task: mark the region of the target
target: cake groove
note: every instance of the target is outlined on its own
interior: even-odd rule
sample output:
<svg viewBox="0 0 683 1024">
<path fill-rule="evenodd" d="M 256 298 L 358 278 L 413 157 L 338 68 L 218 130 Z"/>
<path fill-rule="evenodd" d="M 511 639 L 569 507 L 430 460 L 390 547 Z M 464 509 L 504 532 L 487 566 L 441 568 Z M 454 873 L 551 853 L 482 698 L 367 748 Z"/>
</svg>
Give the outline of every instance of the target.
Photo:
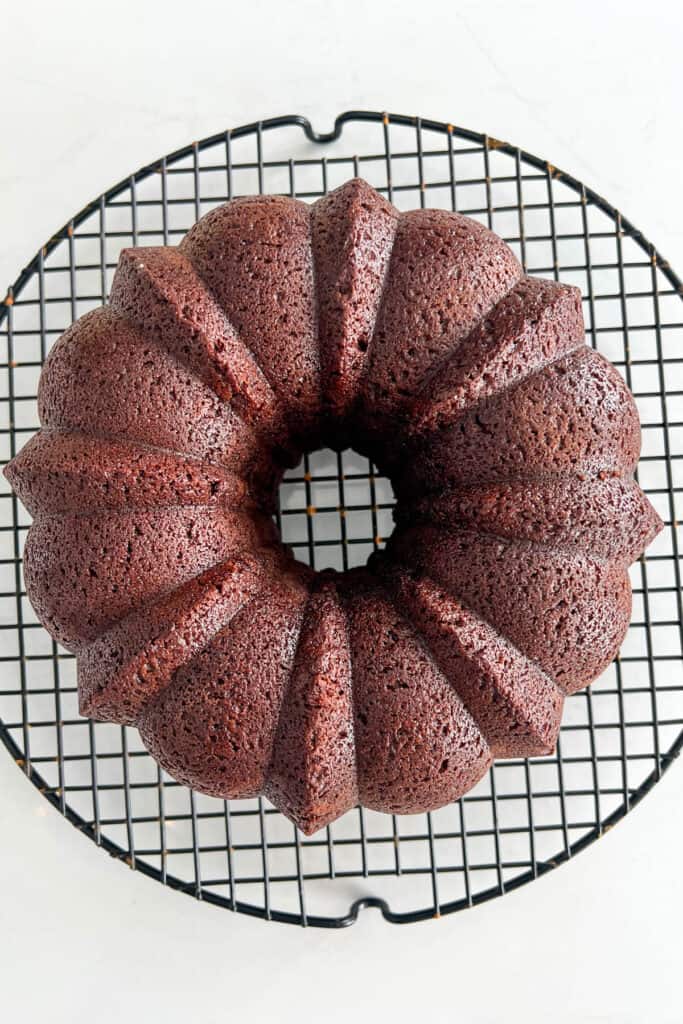
<svg viewBox="0 0 683 1024">
<path fill-rule="evenodd" d="M 508 389 L 584 344 L 585 334 L 579 289 L 544 280 L 524 276 L 475 326 L 468 336 L 438 366 L 431 369 L 421 384 L 411 410 L 410 433 L 430 433 L 442 428 L 483 400 Z"/>
<path fill-rule="evenodd" d="M 347 416 L 357 397 L 359 385 L 368 360 L 377 319 L 386 285 L 399 215 L 390 204 L 361 179 L 355 178 L 313 204 L 311 212 L 312 246 L 316 285 L 324 399 L 333 415 L 342 419 Z"/>
<path fill-rule="evenodd" d="M 296 424 L 299 435 L 316 429 L 319 421 L 321 390 L 309 207 L 297 200 L 278 196 L 237 199 L 210 212 L 195 225 L 181 242 L 180 249 L 191 261 L 250 351 L 265 377 L 289 413 L 289 423 Z"/>
<path fill-rule="evenodd" d="M 344 593 L 349 617 L 355 702 L 355 732 L 359 769 L 359 795 L 363 806 L 399 813 L 416 813 L 454 799 L 478 782 L 491 763 L 491 754 L 482 734 L 410 625 L 397 611 L 377 582 L 358 576 L 353 591 Z"/>
<path fill-rule="evenodd" d="M 440 210 L 423 209 L 400 214 L 390 261 L 387 280 L 371 346 L 372 353 L 364 375 L 361 402 L 375 416 L 390 416 L 406 406 L 430 368 L 454 350 L 475 325 L 514 285 L 522 275 L 521 267 L 510 249 L 483 226 L 459 215 Z"/>
<path fill-rule="evenodd" d="M 428 522 L 444 526 L 456 523 L 504 540 L 525 540 L 567 551 L 577 549 L 599 560 L 618 562 L 627 567 L 654 538 L 661 528 L 661 522 L 655 510 L 633 479 L 617 477 L 588 480 L 541 477 L 533 478 L 526 475 L 515 479 L 444 491 L 402 506 L 397 515 L 399 523 Z"/>
<path fill-rule="evenodd" d="M 469 608 L 536 664 L 568 694 L 582 687 L 599 675 L 614 658 L 628 625 L 631 609 L 631 592 L 628 574 L 623 567 L 611 562 L 602 562 L 576 551 L 566 552 L 525 541 L 505 541 L 451 525 L 446 527 L 431 525 L 399 528 L 388 541 L 389 556 L 430 577 Z"/>
<path fill-rule="evenodd" d="M 456 598 L 439 587 L 427 576 L 419 576 L 396 564 L 382 574 L 383 581 L 389 587 L 398 608 L 420 633 L 428 650 L 485 736 L 494 756 L 530 757 L 548 753 L 555 747 L 565 697 L 554 681 L 535 664 Z"/>
<path fill-rule="evenodd" d="M 98 638 L 82 652 L 79 662 L 79 704 L 82 715 L 135 726 L 145 704 L 169 684 L 175 672 L 199 653 L 216 633 L 220 632 L 252 597 L 263 583 L 264 565 L 252 557 L 238 557 L 209 569 L 151 605 L 144 605 Z"/>
<path fill-rule="evenodd" d="M 40 515 L 83 514 L 109 509 L 166 508 L 223 504 L 242 505 L 253 503 L 249 485 L 245 478 L 220 465 L 137 442 L 125 442 L 67 431 L 44 430 L 27 443 L 12 463 L 7 477 L 28 511 L 36 518 Z"/>
<path fill-rule="evenodd" d="M 238 415 L 258 431 L 272 435 L 285 429 L 285 419 L 276 397 L 258 365 L 224 312 L 218 306 L 208 287 L 189 259 L 179 250 L 168 247 L 127 248 L 121 252 L 110 295 L 110 305 L 163 347 L 215 392 L 222 401 L 230 403 Z"/>
<path fill-rule="evenodd" d="M 334 582 L 328 579 L 314 588 L 307 603 L 291 674 L 283 697 L 271 762 L 264 791 L 273 804 L 290 817 L 305 834 L 312 834 L 355 806 L 358 798 L 358 789 L 353 737 L 353 710 L 350 657 L 346 617 L 338 599 Z"/>
</svg>

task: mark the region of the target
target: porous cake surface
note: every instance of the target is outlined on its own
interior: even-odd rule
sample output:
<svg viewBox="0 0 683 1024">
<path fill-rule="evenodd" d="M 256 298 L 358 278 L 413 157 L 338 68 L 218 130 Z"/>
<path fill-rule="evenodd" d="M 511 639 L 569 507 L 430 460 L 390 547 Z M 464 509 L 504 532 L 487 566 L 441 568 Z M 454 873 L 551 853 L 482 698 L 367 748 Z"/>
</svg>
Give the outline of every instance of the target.
<svg viewBox="0 0 683 1024">
<path fill-rule="evenodd" d="M 49 633 L 78 659 L 80 710 L 86 717 L 137 726 L 147 748 L 174 779 L 223 799 L 264 795 L 307 834 L 323 828 L 356 804 L 401 815 L 434 809 L 468 792 L 495 758 L 541 756 L 555 747 L 565 696 L 595 680 L 615 655 L 629 623 L 631 599 L 628 569 L 662 526 L 633 476 L 641 445 L 636 403 L 615 368 L 586 345 L 579 290 L 526 276 L 509 246 L 479 223 L 439 209 L 401 213 L 365 182 L 356 178 L 311 205 L 284 196 L 236 199 L 202 217 L 178 247 L 127 249 L 121 255 L 108 306 L 81 317 L 57 342 L 45 363 L 39 389 L 40 430 L 5 470 L 33 519 L 24 554 L 27 595 Z M 283 471 L 323 443 L 370 455 L 395 486 L 397 530 L 363 570 L 315 573 L 286 551 L 271 518 Z"/>
</svg>

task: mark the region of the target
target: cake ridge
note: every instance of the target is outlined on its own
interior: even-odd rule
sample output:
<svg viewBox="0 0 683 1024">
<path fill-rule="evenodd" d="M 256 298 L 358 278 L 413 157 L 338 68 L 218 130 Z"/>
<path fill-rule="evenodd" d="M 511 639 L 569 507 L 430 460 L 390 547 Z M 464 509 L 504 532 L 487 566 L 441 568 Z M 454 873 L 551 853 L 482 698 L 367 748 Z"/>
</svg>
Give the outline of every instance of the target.
<svg viewBox="0 0 683 1024">
<path fill-rule="evenodd" d="M 247 515 L 258 510 L 255 504 L 251 507 L 235 506 L 222 507 L 220 503 L 211 504 L 207 502 L 191 503 L 175 502 L 171 503 L 142 505 L 131 505 L 120 508 L 114 508 L 107 506 L 94 506 L 80 510 L 67 509 L 57 512 L 39 512 L 33 516 L 33 522 L 39 523 L 45 520 L 61 521 L 69 517 L 78 521 L 96 517 L 106 514 L 122 518 L 133 518 L 141 512 L 149 511 L 168 512 L 179 510 L 190 512 L 208 512 L 222 509 L 231 512 L 237 512 Z"/>
<path fill-rule="evenodd" d="M 471 403 L 459 409 L 452 419 L 440 420 L 436 427 L 423 433 L 418 429 L 414 430 L 410 424 L 408 428 L 412 437 L 420 438 L 430 436 L 452 428 L 467 416 L 513 392 L 534 378 L 541 375 L 566 359 L 581 353 L 584 349 L 598 353 L 583 342 L 568 350 L 560 353 L 537 367 L 530 373 L 509 382 L 490 392 L 486 392 L 479 395 Z"/>
<path fill-rule="evenodd" d="M 118 443 L 152 454 L 164 455 L 194 464 L 205 470 L 223 472 L 238 478 L 243 478 L 243 471 L 239 472 L 220 460 L 197 455 L 186 449 L 158 445 L 135 438 L 123 438 L 109 431 L 83 430 L 79 428 L 67 425 L 63 426 L 41 426 L 34 436 L 28 440 L 8 466 L 13 465 L 32 442 L 45 438 L 70 437 L 91 440 L 97 443 Z"/>
<path fill-rule="evenodd" d="M 303 614 L 301 628 L 287 683 L 283 690 L 272 753 L 266 774 L 264 793 L 276 807 L 288 815 L 306 835 L 319 830 L 356 804 L 358 797 L 358 774 L 354 742 L 354 713 L 347 617 L 333 579 L 314 579 Z M 343 624 L 342 664 L 336 665 L 335 652 L 330 645 L 329 631 Z M 343 696 L 335 698 L 340 690 Z"/>
<path fill-rule="evenodd" d="M 319 330 L 323 407 L 331 409 L 336 418 L 348 416 L 358 401 L 361 382 L 368 365 L 377 322 L 388 280 L 392 254 L 400 213 L 362 178 L 354 177 L 316 201 L 311 207 L 312 248 Z M 354 273 L 355 262 L 361 259 L 361 245 L 372 242 L 386 249 L 381 255 L 381 278 L 378 289 L 375 279 L 375 291 L 363 302 L 351 298 L 359 289 Z M 336 199 L 347 204 L 338 212 L 344 234 L 335 238 L 334 226 L 327 235 L 321 225 L 322 213 L 334 216 Z M 371 316 L 360 328 L 365 340 L 362 345 L 356 330 L 350 339 L 348 321 L 358 315 L 359 304 L 364 306 Z M 329 337 L 323 338 L 323 328 L 329 328 L 328 320 L 340 319 L 331 361 L 328 353 Z M 342 246 L 338 260 L 333 260 L 333 267 L 326 266 L 326 242 L 330 237 Z M 372 213 L 385 213 L 385 220 L 389 221 L 388 240 L 382 237 L 380 226 L 372 220 Z M 361 238 L 352 241 L 354 225 L 357 233 L 363 220 L 363 214 L 357 214 L 358 205 L 366 212 L 366 226 Z M 336 294 L 337 304 L 326 316 L 322 306 Z M 344 383 L 350 378 L 351 395 L 344 395 Z M 353 373 L 353 359 L 348 358 L 352 353 L 358 361 L 357 372 Z M 371 202 L 380 203 L 374 212 L 368 207 Z M 368 265 L 363 268 L 368 279 Z"/>
<path fill-rule="evenodd" d="M 53 635 L 65 648 L 77 652 L 140 605 L 159 598 L 248 547 L 256 551 L 276 550 L 277 531 L 269 517 L 216 506 L 193 509 L 138 509 L 119 514 L 110 511 L 82 516 L 69 515 L 40 517 L 34 521 L 25 545 L 24 566 L 26 589 L 35 608 L 49 623 Z M 84 600 L 87 604 L 87 615 L 80 611 Z"/>
<path fill-rule="evenodd" d="M 372 324 L 372 329 L 368 346 L 367 357 L 363 365 L 359 387 L 354 404 L 359 405 L 362 400 L 361 391 L 363 385 L 370 373 L 374 352 L 377 329 L 384 307 L 391 278 L 392 264 L 394 257 L 395 244 L 403 214 L 399 210 L 391 243 L 391 247 L 382 283 L 380 294 Z"/>
<path fill-rule="evenodd" d="M 548 542 L 526 537 L 516 537 L 500 535 L 488 530 L 480 528 L 478 524 L 472 525 L 468 523 L 449 523 L 429 520 L 428 526 L 453 537 L 467 533 L 472 533 L 493 543 L 497 542 L 501 545 L 527 549 L 532 553 L 552 552 L 560 555 L 565 554 L 572 558 L 584 558 L 597 566 L 602 566 L 607 568 L 620 567 L 618 560 L 605 556 L 597 555 L 590 551 L 585 551 L 569 544 Z M 456 599 L 465 603 L 460 595 L 453 594 Z M 410 529 L 412 525 L 421 525 L 413 524 L 404 528 Z"/>
<path fill-rule="evenodd" d="M 525 274 L 487 311 L 483 313 L 466 337 L 439 362 L 427 371 L 418 385 L 411 407 L 410 434 L 430 433 L 442 426 L 447 426 L 485 399 L 498 395 L 584 345 L 585 334 L 579 289 L 559 282 L 538 278 Z M 550 356 L 534 349 L 539 344 L 542 321 L 564 298 L 574 300 L 575 323 L 557 325 L 559 338 Z M 509 359 L 519 353 L 527 316 L 531 316 L 531 353 L 527 352 L 524 364 L 515 374 L 510 372 Z M 512 324 L 510 334 L 505 338 L 505 322 L 488 337 L 481 338 L 487 323 L 508 312 L 523 320 Z M 480 338 L 483 346 L 478 354 L 470 351 L 471 362 L 463 367 L 456 362 L 468 348 L 474 349 Z M 508 364 L 500 370 L 505 373 L 503 378 L 491 379 L 497 361 L 508 352 Z M 464 392 L 462 404 L 454 404 L 448 390 L 454 385 Z M 517 310 L 508 310 L 512 299 L 521 293 L 521 301 Z M 486 388 L 475 390 L 484 375 L 488 376 Z M 544 298 L 543 291 L 551 294 L 548 303 L 537 308 Z M 572 337 L 575 328 L 580 337 Z M 468 388 L 476 393 L 467 396 Z M 469 369 L 470 374 L 456 372 Z"/>
<path fill-rule="evenodd" d="M 356 743 L 356 717 L 357 707 L 356 684 L 354 668 L 349 615 L 342 588 L 342 581 L 333 569 L 333 576 L 336 598 L 339 607 L 344 618 L 344 622 L 348 656 L 349 684 L 351 711 L 350 725 L 353 781 L 355 786 L 356 799 L 360 800 L 360 775 L 358 753 L 358 747 Z"/>
<path fill-rule="evenodd" d="M 313 591 L 311 587 L 306 596 L 301 612 L 300 623 L 295 642 L 294 649 L 285 680 L 282 687 L 273 733 L 273 744 L 268 758 L 264 776 L 266 787 L 270 781 L 284 710 L 287 700 L 288 693 L 291 687 L 293 675 L 295 671 L 301 645 L 302 638 L 306 624 L 307 615 L 310 605 Z"/>
<path fill-rule="evenodd" d="M 258 197 L 243 196 L 207 213 L 182 239 L 179 248 L 196 269 L 250 353 L 290 418 L 301 418 L 303 431 L 317 428 L 322 396 L 316 310 L 315 284 L 311 238 L 311 206 L 291 196 L 270 195 Z M 279 304 L 285 293 L 278 288 L 287 289 L 290 302 L 298 306 L 300 331 L 288 312 L 282 313 Z M 271 268 L 283 259 L 288 274 L 294 273 L 294 284 L 285 276 L 270 282 Z M 279 360 L 275 362 L 265 342 L 277 338 L 279 343 L 270 345 L 274 351 L 279 348 Z M 231 291 L 238 282 L 243 291 L 239 298 Z M 274 210 L 277 218 L 269 220 L 261 214 Z M 295 251 L 297 244 L 304 244 L 303 260 L 298 262 L 303 253 Z M 244 303 L 248 296 L 251 304 L 247 318 Z M 223 274 L 217 277 L 215 265 L 218 261 Z M 307 318 L 310 312 L 310 322 L 302 325 L 301 317 Z M 293 339 L 291 350 L 287 346 L 287 339 Z M 214 250 L 210 259 L 207 246 Z M 265 258 L 259 249 L 267 250 Z M 248 332 L 245 326 L 253 320 Z M 260 236 L 254 225 L 261 227 Z"/>
<path fill-rule="evenodd" d="M 137 724 L 144 744 L 158 762 L 178 780 L 196 790 L 225 799 L 253 797 L 263 794 L 284 689 L 292 666 L 309 591 L 303 572 L 269 576 L 265 587 L 250 600 L 192 661 L 186 663 L 176 672 L 169 686 L 147 704 Z"/>
<path fill-rule="evenodd" d="M 503 758 L 532 756 L 548 752 L 558 734 L 565 695 L 557 682 L 532 659 L 458 597 L 439 584 L 427 573 L 415 574 L 407 563 L 396 562 L 379 570 L 402 615 L 410 614 L 409 621 L 418 632 L 436 664 L 451 684 L 471 716 L 479 726 L 495 756 Z M 535 698 L 543 705 L 540 723 L 533 723 L 533 714 L 523 715 L 529 708 L 515 706 L 514 696 L 529 703 L 530 694 L 523 694 L 524 682 L 528 691 L 536 689 Z M 480 673 L 486 677 L 492 692 L 490 706 L 482 705 L 483 685 L 475 683 L 473 673 Z M 478 627 L 483 633 L 478 647 L 475 640 L 467 650 L 466 635 Z M 516 746 L 514 733 L 526 727 L 528 736 L 518 736 Z M 511 728 L 507 729 L 500 716 L 512 717 Z M 457 659 L 466 664 L 466 673 L 458 672 Z M 443 598 L 449 607 L 440 611 L 437 605 Z M 496 678 L 493 663 L 494 659 L 502 673 Z M 444 646 L 447 636 L 453 640 L 448 649 Z M 496 655 L 494 648 L 497 643 L 503 650 Z M 460 621 L 450 622 L 453 611 Z M 430 637 L 429 626 L 435 627 Z"/>
<path fill-rule="evenodd" d="M 252 417 L 246 416 L 243 407 L 247 402 L 235 403 L 234 399 L 236 390 L 229 399 L 208 379 L 209 375 L 203 375 L 190 359 L 184 359 L 175 349 L 164 343 L 150 330 L 146 329 L 118 307 L 108 304 L 101 308 L 110 311 L 144 340 L 146 344 L 153 346 L 156 350 L 163 351 L 169 360 L 177 369 L 187 372 L 198 385 L 208 389 L 230 414 L 246 428 L 256 435 L 271 441 L 278 425 L 284 423 L 285 412 L 278 397 L 274 392 L 258 364 L 254 355 L 245 345 L 244 348 L 273 397 L 273 402 L 277 409 L 277 419 L 272 428 L 263 425 L 258 426 Z M 212 460 L 195 456 L 180 449 L 170 448 L 169 451 L 210 464 Z M 283 448 L 288 459 L 290 455 L 288 443 L 284 443 Z M 211 294 L 209 288 L 201 279 L 207 294 Z M 237 331 L 230 325 L 237 338 Z M 222 464 L 216 459 L 217 466 Z M 103 432 L 102 437 L 109 436 Z M 230 323 L 225 313 L 226 320 Z"/>
<path fill-rule="evenodd" d="M 117 622 L 84 648 L 79 657 L 79 705 L 81 712 L 99 720 L 112 720 L 133 726 L 144 710 L 144 706 L 167 686 L 181 666 L 194 659 L 258 592 L 266 567 L 247 552 L 243 552 L 217 564 L 150 603 L 139 606 L 125 618 Z M 224 608 L 220 605 L 226 588 L 238 590 L 233 601 L 231 592 L 227 595 Z"/>
<path fill-rule="evenodd" d="M 382 304 L 376 321 L 371 357 L 367 362 L 360 404 L 372 407 L 374 415 L 390 416 L 408 405 L 417 392 L 419 380 L 444 357 L 455 350 L 466 335 L 508 293 L 523 276 L 521 265 L 509 247 L 485 226 L 458 213 L 439 209 L 423 208 L 400 213 Z M 423 324 L 431 317 L 437 320 L 441 337 L 450 340 L 439 342 L 435 330 L 427 331 L 424 326 L 411 332 L 409 346 L 407 336 L 402 339 L 403 349 L 387 342 L 388 351 L 378 352 L 377 332 L 381 326 L 383 338 L 396 335 L 384 321 L 388 316 L 387 306 L 392 287 L 400 284 L 398 243 L 403 242 L 403 234 L 438 249 L 443 266 L 449 268 L 449 274 L 435 291 L 435 281 L 430 279 L 431 301 L 441 301 L 439 290 L 449 291 L 446 282 L 453 279 L 459 284 L 447 305 L 442 309 L 438 304 L 435 313 L 422 309 L 421 318 Z M 418 263 L 432 279 L 437 272 L 424 256 L 414 252 L 415 262 L 403 286 L 414 302 L 426 288 L 424 280 L 417 281 Z M 467 276 L 479 261 L 478 271 L 486 263 L 492 275 L 487 283 L 489 294 L 479 281 L 477 300 L 467 293 Z M 427 346 L 431 359 L 416 373 L 410 364 L 421 345 Z M 389 382 L 382 383 L 379 364 L 380 357 L 385 366 L 391 361 L 400 363 Z M 468 315 L 474 318 L 459 339 Z M 482 256 L 487 245 L 494 250 L 488 253 L 488 263 Z M 430 345 L 447 345 L 439 354 Z M 405 376 L 404 386 L 400 387 L 397 373 Z M 401 263 L 406 263 L 407 253 L 400 252 Z M 414 225 L 421 229 L 408 236 Z M 458 304 L 458 313 L 453 313 L 452 304 Z M 434 251 L 428 254 L 433 261 Z"/>
<path fill-rule="evenodd" d="M 415 792 L 415 780 L 401 771 L 401 763 L 415 743 L 423 752 L 424 764 L 420 767 L 429 774 L 418 781 L 440 795 L 439 802 L 455 799 L 478 782 L 491 764 L 491 752 L 481 729 L 439 667 L 419 632 L 397 607 L 393 597 L 379 579 L 366 571 L 356 580 L 363 580 L 353 591 L 346 582 L 344 597 L 351 627 L 369 597 L 375 596 L 374 618 L 382 623 L 388 608 L 392 624 L 388 629 L 391 643 L 387 645 L 373 622 L 371 639 L 374 656 L 370 661 L 359 640 L 360 630 L 350 630 L 352 674 L 365 663 L 366 672 L 358 676 L 354 693 L 359 779 L 359 795 L 364 806 L 375 808 L 377 788 L 382 779 L 384 784 L 383 809 L 395 813 L 417 813 L 434 804 L 434 794 L 425 807 L 425 797 Z M 406 651 L 424 662 L 425 672 L 416 676 L 413 663 L 409 674 L 405 663 Z M 407 714 L 400 693 L 411 693 L 411 713 Z M 386 722 L 398 719 L 397 733 L 386 733 Z M 381 680 L 374 678 L 370 666 L 376 662 Z"/>
<path fill-rule="evenodd" d="M 12 486 L 32 516 L 95 513 L 124 507 L 131 510 L 146 508 L 207 507 L 232 501 L 242 506 L 255 501 L 242 475 L 217 463 L 210 463 L 191 456 L 141 443 L 69 430 L 41 429 L 23 448 L 10 467 L 7 476 Z"/>
<path fill-rule="evenodd" d="M 615 560 L 601 560 L 579 551 L 487 536 L 476 530 L 432 523 L 422 526 L 410 526 L 391 535 L 388 555 L 431 577 L 456 600 L 474 610 L 482 620 L 540 667 L 565 693 L 573 693 L 601 674 L 614 658 L 623 639 L 631 614 L 632 591 L 627 568 Z M 586 588 L 599 614 L 587 619 L 587 608 L 579 622 L 577 610 L 586 599 Z M 443 538 L 437 555 L 424 541 L 433 532 Z M 504 582 L 511 605 L 497 601 Z M 477 574 L 472 574 L 471 557 L 477 557 Z M 533 591 L 525 582 L 525 575 L 535 583 Z M 521 560 L 524 553 L 539 556 Z M 461 583 L 454 582 L 454 573 Z"/>
<path fill-rule="evenodd" d="M 506 391 L 485 397 L 437 431 L 408 439 L 407 449 L 411 457 L 408 472 L 395 463 L 399 491 L 407 486 L 425 488 L 425 492 L 467 484 L 504 479 L 519 472 L 583 475 L 633 476 L 640 455 L 641 437 L 637 406 L 621 374 L 603 355 L 584 344 L 518 381 Z M 436 466 L 440 475 L 435 485 L 431 481 Z"/>
<path fill-rule="evenodd" d="M 80 437 L 98 442 L 111 442 L 125 444 L 146 452 L 164 454 L 187 460 L 207 468 L 226 469 L 224 465 L 218 461 L 194 455 L 189 451 L 171 447 L 158 445 L 136 439 L 122 439 L 111 432 L 90 430 L 86 431 L 68 426 L 60 427 L 41 427 L 34 437 L 27 441 L 25 447 L 35 438 L 50 436 Z"/>
<path fill-rule="evenodd" d="M 284 410 L 251 349 L 247 346 L 191 255 L 176 247 L 130 247 L 121 252 L 109 299 L 109 305 L 163 347 L 188 370 L 213 391 L 219 398 L 232 406 L 236 414 L 258 430 L 270 434 L 285 423 Z M 200 286 L 199 295 L 186 297 L 180 309 L 175 299 L 173 286 L 181 275 L 164 282 L 163 271 L 176 268 L 162 265 L 181 261 L 185 270 L 190 268 Z M 150 318 L 145 318 L 141 311 L 145 298 L 151 298 L 153 302 Z M 273 419 L 272 423 L 259 422 L 257 414 L 263 410 Z M 202 324 L 199 314 L 205 302 L 209 308 L 203 311 L 210 324 Z M 171 329 L 159 330 L 159 315 L 164 317 Z M 232 362 L 239 364 L 241 372 L 240 381 Z M 181 334 L 173 345 L 174 326 Z M 236 359 L 222 358 L 223 353 L 232 354 Z M 217 320 L 216 311 L 223 323 L 210 323 Z"/>
<path fill-rule="evenodd" d="M 483 535 L 506 541 L 523 541 L 561 551 L 578 551 L 590 555 L 597 561 L 631 564 L 635 551 L 639 552 L 650 543 L 664 526 L 655 508 L 644 494 L 633 476 L 606 476 L 598 473 L 591 479 L 565 480 L 564 476 L 543 474 L 533 476 L 525 474 L 503 480 L 485 481 L 446 489 L 402 506 L 398 513 L 398 522 L 424 521 L 447 528 L 450 522 L 455 528 L 474 529 Z M 559 534 L 580 528 L 580 535 L 572 539 L 553 536 L 550 526 L 547 536 L 521 532 L 524 525 L 535 522 L 537 529 L 543 525 L 539 518 L 532 520 L 530 516 L 521 516 L 518 523 L 505 532 L 496 523 L 496 513 L 485 507 L 495 495 L 500 500 L 506 495 L 527 496 L 534 487 L 540 498 L 545 484 L 549 493 L 543 496 L 544 512 L 557 492 L 563 492 L 564 512 L 573 510 L 566 492 L 572 485 L 576 490 L 576 505 L 578 509 L 581 494 L 586 502 L 603 485 L 608 488 L 610 484 L 621 484 L 621 492 L 614 495 L 617 499 L 630 499 L 637 505 L 638 521 L 644 528 L 634 540 L 627 530 L 632 525 L 624 508 L 615 508 L 615 501 L 609 511 L 622 513 L 622 521 L 611 546 L 607 544 L 604 525 L 594 521 L 580 524 L 571 521 L 555 524 Z M 463 513 L 463 508 L 470 512 L 469 517 Z M 462 503 L 455 507 L 458 497 Z"/>
<path fill-rule="evenodd" d="M 158 446 L 183 454 L 206 459 L 205 454 L 198 455 L 198 448 L 207 449 L 216 443 L 227 445 L 227 435 L 239 428 L 246 433 L 248 439 L 256 439 L 253 428 L 242 419 L 231 405 L 225 402 L 170 351 L 153 338 L 142 333 L 134 323 L 109 305 L 88 312 L 68 328 L 49 352 L 38 387 L 38 411 L 42 429 L 56 429 L 100 436 L 111 436 L 116 422 L 115 436 L 122 440 L 150 443 L 150 430 L 161 430 L 167 441 L 173 436 L 175 443 Z M 136 361 L 131 370 L 141 378 L 146 373 L 148 380 L 138 380 L 150 393 L 132 409 L 139 414 L 146 402 L 148 415 L 143 424 L 125 407 L 126 416 L 121 417 L 121 407 L 109 399 L 103 409 L 101 402 L 104 383 L 104 359 L 92 365 L 95 348 L 108 343 L 106 369 L 120 378 L 130 374 L 132 357 Z M 159 405 L 159 386 L 169 388 L 175 414 L 172 427 L 168 410 Z M 198 445 L 196 450 L 176 444 L 179 426 L 185 435 L 185 440 Z M 217 433 L 213 442 L 206 433 L 208 416 Z M 189 415 L 183 407 L 188 402 L 194 403 L 191 431 Z M 239 446 L 231 436 L 230 457 L 234 459 L 234 449 Z M 223 452 L 216 462 L 226 466 L 227 453 Z M 136 404 L 140 401 L 140 390 L 135 395 Z M 198 403 L 203 417 L 196 412 Z"/>
</svg>

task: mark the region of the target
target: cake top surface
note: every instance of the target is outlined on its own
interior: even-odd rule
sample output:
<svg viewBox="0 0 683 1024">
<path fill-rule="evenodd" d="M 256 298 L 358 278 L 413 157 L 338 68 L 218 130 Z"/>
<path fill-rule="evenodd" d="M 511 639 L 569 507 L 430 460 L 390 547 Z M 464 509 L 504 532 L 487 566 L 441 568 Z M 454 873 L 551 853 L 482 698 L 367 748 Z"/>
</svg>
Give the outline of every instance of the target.
<svg viewBox="0 0 683 1024">
<path fill-rule="evenodd" d="M 527 276 L 509 246 L 475 220 L 441 209 L 400 212 L 366 183 L 356 178 L 312 204 L 277 196 L 235 199 L 205 215 L 176 247 L 136 248 L 122 252 L 107 307 L 86 314 L 63 335 L 47 357 L 39 388 L 40 431 L 9 466 L 6 474 L 34 518 L 24 552 L 27 593 L 50 635 L 78 656 L 81 709 L 88 716 L 137 725 L 147 746 L 174 777 L 205 792 L 228 797 L 266 795 L 307 832 L 324 826 L 356 803 L 398 814 L 439 806 L 474 786 L 493 759 L 547 752 L 554 745 L 565 695 L 591 682 L 613 658 L 629 621 L 628 566 L 662 526 L 633 477 L 641 445 L 636 403 L 615 367 L 585 344 L 580 292 L 576 288 Z M 305 453 L 326 445 L 365 453 L 392 481 L 398 498 L 395 533 L 366 568 L 343 574 L 315 573 L 285 551 L 272 520 L 281 475 Z"/>
</svg>

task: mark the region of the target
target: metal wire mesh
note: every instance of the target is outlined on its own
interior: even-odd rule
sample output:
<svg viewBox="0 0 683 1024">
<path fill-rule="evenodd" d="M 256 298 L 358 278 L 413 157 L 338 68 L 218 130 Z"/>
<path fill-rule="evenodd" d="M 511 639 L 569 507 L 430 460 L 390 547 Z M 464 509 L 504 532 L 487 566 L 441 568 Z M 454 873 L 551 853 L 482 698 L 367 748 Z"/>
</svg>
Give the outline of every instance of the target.
<svg viewBox="0 0 683 1024">
<path fill-rule="evenodd" d="M 678 517 L 683 485 L 683 327 L 681 282 L 649 242 L 606 201 L 551 165 L 497 140 L 449 125 L 402 116 L 352 112 L 341 116 L 327 135 L 317 135 L 301 117 L 284 117 L 236 129 L 192 145 L 143 169 L 90 204 L 47 243 L 9 291 L 0 312 L 0 457 L 10 459 L 37 429 L 36 392 L 39 371 L 50 345 L 73 320 L 105 301 L 119 252 L 128 245 L 173 244 L 204 212 L 234 196 L 264 191 L 312 200 L 358 173 L 404 210 L 420 205 L 456 209 L 489 225 L 509 242 L 530 274 L 553 277 L 582 288 L 589 340 L 618 366 L 636 396 L 644 430 L 639 479 L 667 526 L 632 572 L 635 613 L 620 656 L 595 685 L 568 700 L 556 756 L 498 762 L 481 783 L 462 800 L 431 815 L 397 817 L 356 810 L 313 837 L 305 838 L 263 799 L 227 803 L 195 794 L 169 779 L 143 749 L 135 730 L 84 721 L 77 714 L 75 663 L 41 628 L 25 596 L 20 557 L 29 519 L 3 480 L 0 506 L 0 736 L 19 765 L 50 802 L 95 842 L 139 871 L 203 899 L 258 916 L 296 923 L 335 926 L 351 923 L 363 906 L 377 906 L 390 921 L 410 921 L 451 912 L 503 893 L 547 871 L 597 838 L 644 795 L 678 754 L 683 740 L 683 695 Z M 315 567 L 359 565 L 391 529 L 391 486 L 354 452 L 309 455 L 283 482 L 279 518 L 284 539 Z"/>
</svg>

